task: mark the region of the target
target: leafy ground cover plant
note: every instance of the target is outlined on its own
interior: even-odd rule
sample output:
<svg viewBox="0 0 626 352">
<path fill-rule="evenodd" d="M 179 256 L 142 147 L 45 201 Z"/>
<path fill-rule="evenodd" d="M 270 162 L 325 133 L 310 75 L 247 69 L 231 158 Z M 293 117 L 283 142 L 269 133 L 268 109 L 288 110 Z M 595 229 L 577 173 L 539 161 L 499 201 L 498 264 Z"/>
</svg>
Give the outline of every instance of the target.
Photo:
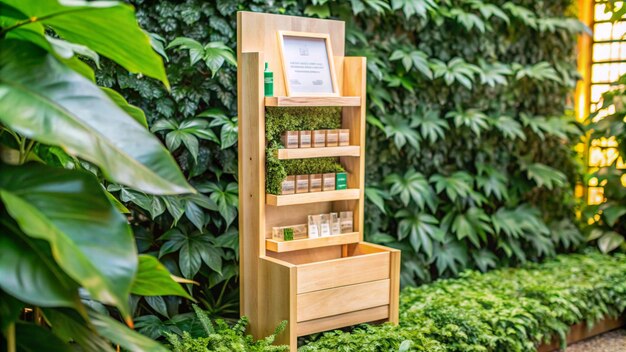
<svg viewBox="0 0 626 352">
<path fill-rule="evenodd" d="M 99 3 L 78 1 L 61 3 L 55 0 L 30 1 L 0 0 L 0 345 L 8 351 L 70 351 L 77 347 L 91 351 L 114 351 L 114 344 L 133 351 L 165 351 L 164 346 L 128 328 L 133 326 L 130 297 L 170 295 L 192 299 L 155 257 L 147 255 L 138 255 L 130 225 L 122 212 L 129 212 L 102 187 L 101 177 L 151 194 L 170 195 L 196 192 L 186 181 L 174 160 L 158 140 L 147 130 L 144 114 L 114 91 L 95 85 L 93 70 L 77 56 L 85 56 L 98 66 L 100 54 L 107 57 L 126 69 L 160 80 L 165 87 L 169 85 L 161 59 L 152 49 L 147 35 L 138 27 L 132 7 L 118 2 Z M 119 316 L 128 326 L 118 322 Z"/>
<path fill-rule="evenodd" d="M 607 316 L 617 317 L 621 315 L 626 307 L 626 255 L 618 254 L 611 256 L 595 253 L 583 254 L 561 255 L 542 264 L 527 264 L 520 268 L 499 269 L 485 274 L 474 271 L 465 272 L 457 279 L 440 280 L 417 288 L 409 287 L 401 291 L 400 326 L 361 326 L 349 333 L 340 331 L 325 333 L 318 339 L 301 348 L 300 352 L 325 351 L 393 351 L 401 349 L 405 351 L 535 351 L 538 342 L 548 340 L 553 336 L 564 337 L 570 325 L 582 322 L 593 323 Z"/>
<path fill-rule="evenodd" d="M 286 321 L 280 324 L 275 330 L 273 334 L 257 341 L 250 335 L 246 335 L 246 330 L 248 323 L 247 317 L 242 317 L 232 326 L 220 319 L 212 322 L 207 313 L 201 310 L 198 306 L 194 305 L 193 308 L 200 325 L 202 326 L 202 333 L 194 337 L 187 331 L 182 332 L 182 337 L 173 333 L 167 333 L 167 338 L 174 352 L 285 352 L 289 352 L 289 346 L 284 345 L 280 346 L 273 345 L 276 335 L 282 332 L 286 325 Z"/>
</svg>

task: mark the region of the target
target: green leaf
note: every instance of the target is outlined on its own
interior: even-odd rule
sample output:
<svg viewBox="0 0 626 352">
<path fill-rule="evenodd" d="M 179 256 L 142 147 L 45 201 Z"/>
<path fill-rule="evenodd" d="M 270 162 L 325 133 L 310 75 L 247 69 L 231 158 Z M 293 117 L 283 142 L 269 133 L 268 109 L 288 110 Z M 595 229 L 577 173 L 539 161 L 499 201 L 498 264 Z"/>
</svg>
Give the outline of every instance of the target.
<svg viewBox="0 0 626 352">
<path fill-rule="evenodd" d="M 516 72 L 515 79 L 520 80 L 523 78 L 527 78 L 534 79 L 540 81 L 551 80 L 557 82 L 562 82 L 562 80 L 559 76 L 556 70 L 547 62 L 543 61 L 533 65 L 523 66 L 514 63 L 513 68 Z"/>
<path fill-rule="evenodd" d="M 450 86 L 456 81 L 468 89 L 471 89 L 474 79 L 474 74 L 481 72 L 481 69 L 477 66 L 467 63 L 462 58 L 456 57 L 446 63 L 436 59 L 431 61 L 431 67 L 434 74 L 434 78 L 443 78 L 446 84 Z"/>
<path fill-rule="evenodd" d="M 433 144 L 440 140 L 444 139 L 449 126 L 446 120 L 442 119 L 439 115 L 439 111 L 430 109 L 423 109 L 414 116 L 412 125 L 419 127 L 422 138 L 429 140 L 431 144 Z"/>
<path fill-rule="evenodd" d="M 608 231 L 603 234 L 598 240 L 598 246 L 600 250 L 604 253 L 608 253 L 618 248 L 624 241 L 624 237 L 620 234 L 612 231 Z"/>
<path fill-rule="evenodd" d="M 405 52 L 401 50 L 395 50 L 390 57 L 390 61 L 401 60 L 402 64 L 407 72 L 411 70 L 413 67 L 416 69 L 429 79 L 433 79 L 433 73 L 429 66 L 428 57 L 423 51 L 416 50 L 409 52 Z"/>
<path fill-rule="evenodd" d="M 104 87 L 100 87 L 107 95 L 116 105 L 126 112 L 130 116 L 146 128 L 148 128 L 147 120 L 144 112 L 139 108 L 133 105 L 129 104 L 123 96 L 119 93 L 112 89 Z"/>
<path fill-rule="evenodd" d="M 99 334 L 108 339 L 115 344 L 120 345 L 123 349 L 131 351 L 167 352 L 169 350 L 159 343 L 128 328 L 122 324 L 111 318 L 97 313 L 90 313 L 91 320 Z"/>
<path fill-rule="evenodd" d="M 438 174 L 431 176 L 430 181 L 431 183 L 435 183 L 435 187 L 437 194 L 445 191 L 448 197 L 454 202 L 457 198 L 465 198 L 472 192 L 473 180 L 472 176 L 467 173 L 462 171 L 458 171 L 449 176 L 445 176 Z"/>
<path fill-rule="evenodd" d="M 389 138 L 393 137 L 394 143 L 398 149 L 401 149 L 408 143 L 414 150 L 419 151 L 421 147 L 419 143 L 421 139 L 416 130 L 409 123 L 407 119 L 399 115 L 384 115 L 380 119 L 384 126 L 384 131 L 387 137 Z"/>
<path fill-rule="evenodd" d="M 501 115 L 502 116 L 492 118 L 491 121 L 492 125 L 496 127 L 496 129 L 500 131 L 504 137 L 513 140 L 517 138 L 523 141 L 526 141 L 526 136 L 520 123 L 515 120 L 509 116 Z"/>
<path fill-rule="evenodd" d="M 79 308 L 80 304 L 78 293 L 78 286 L 57 266 L 52 257 L 49 246 L 43 241 L 28 238 L 11 225 L 0 223 L 0 247 L 2 251 L 0 258 L 0 288 L 7 293 L 27 303 L 45 307 L 59 306 Z"/>
<path fill-rule="evenodd" d="M 622 216 L 626 214 L 626 206 L 622 206 L 614 203 L 615 202 L 608 202 L 602 205 L 602 214 L 605 221 L 610 227 L 613 227 Z"/>
<path fill-rule="evenodd" d="M 393 10 L 403 9 L 402 10 L 406 18 L 411 18 L 414 14 L 422 18 L 426 18 L 427 12 L 428 11 L 436 10 L 438 7 L 437 3 L 433 0 L 391 0 L 391 6 Z"/>
<path fill-rule="evenodd" d="M 459 8 L 454 8 L 450 11 L 450 15 L 467 30 L 469 31 L 474 28 L 478 29 L 479 32 L 484 33 L 486 29 L 485 23 L 481 18 L 476 15 L 472 13 L 466 12 Z"/>
<path fill-rule="evenodd" d="M 508 199 L 508 195 L 507 178 L 506 174 L 492 167 L 486 166 L 478 166 L 479 174 L 476 178 L 476 183 L 484 192 L 487 197 L 493 195 L 499 200 L 503 200 Z"/>
<path fill-rule="evenodd" d="M 0 45 L 0 122 L 15 131 L 38 142 L 60 146 L 70 153 L 90 161 L 99 166 L 109 179 L 149 193 L 162 194 L 193 192 L 172 157 L 154 136 L 117 106 L 99 87 L 60 63 L 49 54 L 30 44 L 5 39 Z"/>
<path fill-rule="evenodd" d="M 0 334 L 4 333 L 9 325 L 15 322 L 19 319 L 25 304 L 12 296 L 0 290 Z M 0 238 L 0 243 L 2 240 Z M 6 247 L 2 247 L 3 249 Z"/>
<path fill-rule="evenodd" d="M 139 28 L 132 6 L 117 1 L 95 2 L 76 0 L 59 2 L 55 0 L 26 1 L 18 0 L 6 0 L 7 4 L 19 10 L 30 18 L 36 18 L 45 25 L 50 27 L 65 40 L 85 46 L 116 62 L 130 72 L 143 74 L 161 81 L 169 88 L 169 85 L 162 60 L 152 48 L 149 37 Z"/>
<path fill-rule="evenodd" d="M 131 293 L 142 296 L 157 296 L 174 295 L 183 297 L 192 300 L 194 299 L 177 283 L 172 279 L 169 271 L 155 258 L 149 255 L 139 255 L 139 262 L 137 274 L 131 288 Z"/>
<path fill-rule="evenodd" d="M 201 43 L 193 39 L 189 38 L 181 37 L 176 37 L 167 47 L 167 49 L 177 47 L 184 49 L 189 50 L 190 62 L 191 67 L 198 62 L 203 58 L 204 54 L 204 48 Z"/>
<path fill-rule="evenodd" d="M 414 169 L 410 169 L 402 176 L 395 174 L 390 175 L 385 178 L 384 183 L 391 186 L 389 192 L 391 196 L 399 196 L 404 206 L 408 206 L 410 199 L 414 201 L 418 207 L 419 210 L 423 210 L 427 204 L 434 213 L 436 206 L 436 195 L 425 177 Z"/>
<path fill-rule="evenodd" d="M 65 59 L 70 59 L 76 55 L 80 55 L 86 57 L 90 59 L 95 63 L 97 68 L 100 68 L 100 63 L 98 54 L 94 51 L 85 46 L 78 44 L 76 44 L 59 39 L 48 36 L 46 36 L 46 39 L 51 45 L 57 54 L 61 57 Z"/>
<path fill-rule="evenodd" d="M 18 322 L 16 325 L 16 331 L 15 335 L 18 351 L 23 352 L 48 351 L 61 352 L 73 352 L 75 351 L 70 345 L 65 343 L 47 329 L 42 326 L 36 325 L 32 323 Z"/>
<path fill-rule="evenodd" d="M 389 195 L 383 190 L 373 187 L 365 187 L 365 194 L 366 198 L 370 201 L 384 213 L 386 213 L 385 206 L 385 200 L 389 198 Z"/>
<path fill-rule="evenodd" d="M 453 119 L 454 125 L 458 128 L 464 127 L 468 127 L 473 133 L 479 136 L 483 130 L 489 130 L 488 118 L 485 114 L 477 110 L 473 109 L 469 109 L 465 111 L 458 110 L 451 111 L 446 114 L 446 118 Z"/>
<path fill-rule="evenodd" d="M 237 214 L 238 200 L 238 186 L 235 182 L 228 183 L 218 182 L 220 183 L 212 182 L 205 182 L 207 183 L 198 184 L 197 189 L 203 193 L 210 193 L 209 197 L 217 206 L 218 212 L 226 221 L 227 228 L 233 222 Z"/>
<path fill-rule="evenodd" d="M 74 311 L 69 309 L 43 309 L 46 320 L 50 323 L 52 331 L 57 337 L 66 342 L 71 342 L 76 344 L 86 351 L 96 351 L 111 352 L 115 351 L 109 342 L 98 334 L 90 323 Z"/>
<path fill-rule="evenodd" d="M 174 228 L 165 233 L 160 239 L 166 241 L 162 246 L 158 256 L 161 257 L 171 252 L 179 251 L 179 264 L 181 272 L 185 278 L 192 279 L 199 270 L 203 261 L 212 269 L 218 272 L 221 272 L 222 262 L 221 258 L 223 251 L 215 246 L 216 242 L 215 237 L 207 233 L 195 233 L 189 234 L 181 228 Z"/>
<path fill-rule="evenodd" d="M 55 261 L 69 276 L 89 291 L 93 298 L 108 304 L 115 305 L 125 317 L 129 314 L 128 297 L 137 266 L 135 243 L 126 218 L 119 213 L 108 200 L 96 178 L 87 172 L 59 169 L 37 164 L 29 164 L 20 166 L 3 166 L 0 170 L 0 197 L 10 215 L 16 220 L 23 231 L 31 237 L 45 240 L 50 243 Z"/>
<path fill-rule="evenodd" d="M 417 254 L 422 249 L 429 259 L 433 256 L 433 240 L 440 240 L 442 235 L 442 234 L 438 226 L 438 220 L 431 215 L 417 212 L 412 212 L 406 209 L 403 209 L 396 213 L 395 217 L 399 219 L 398 228 L 398 239 L 401 240 L 408 237 L 412 247 Z"/>
<path fill-rule="evenodd" d="M 222 42 L 212 42 L 204 45 L 204 54 L 203 58 L 207 66 L 212 72 L 212 77 L 216 76 L 215 75 L 222 66 L 224 62 L 227 62 L 234 66 L 237 66 L 237 61 L 233 54 L 233 51 Z"/>
<path fill-rule="evenodd" d="M 564 186 L 567 181 L 567 177 L 561 172 L 553 168 L 543 164 L 539 163 L 532 163 L 534 164 L 526 165 L 522 164 L 522 168 L 527 172 L 528 179 L 533 180 L 537 185 L 539 187 L 545 186 L 549 191 L 555 187 L 560 187 Z"/>
</svg>

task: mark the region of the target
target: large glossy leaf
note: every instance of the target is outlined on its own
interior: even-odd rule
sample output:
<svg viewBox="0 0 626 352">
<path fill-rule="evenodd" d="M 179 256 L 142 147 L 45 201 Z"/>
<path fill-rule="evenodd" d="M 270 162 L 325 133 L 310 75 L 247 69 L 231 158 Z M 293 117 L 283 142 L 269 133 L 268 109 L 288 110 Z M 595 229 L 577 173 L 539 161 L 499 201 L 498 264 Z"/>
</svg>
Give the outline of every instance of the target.
<svg viewBox="0 0 626 352">
<path fill-rule="evenodd" d="M 178 283 L 173 280 L 169 271 L 155 258 L 149 255 L 139 255 L 139 261 L 138 272 L 130 292 L 137 295 L 148 296 L 177 295 L 190 299 L 194 300 Z"/>
<path fill-rule="evenodd" d="M 80 303 L 77 284 L 67 276 L 55 262 L 50 252 L 50 248 L 45 241 L 38 240 L 30 238 L 20 233 L 19 229 L 13 228 L 13 224 L 0 224 L 0 288 L 10 295 L 30 304 L 47 307 L 57 306 L 70 307 L 78 307 Z"/>
<path fill-rule="evenodd" d="M 36 352 L 43 351 L 66 352 L 74 352 L 70 345 L 65 343 L 47 329 L 41 326 L 30 323 L 19 322 L 21 323 L 16 324 L 16 332 L 17 352 Z"/>
<path fill-rule="evenodd" d="M 124 349 L 129 351 L 138 352 L 148 351 L 153 352 L 167 352 L 168 350 L 158 342 L 129 329 L 124 325 L 109 317 L 95 313 L 90 314 L 91 320 L 99 334 L 105 337 L 115 344 L 119 345 Z"/>
<path fill-rule="evenodd" d="M 0 291 L 0 333 L 5 331 L 8 326 L 18 320 L 19 317 L 25 305 L 24 303 L 16 299 L 10 295 L 1 290 Z"/>
<path fill-rule="evenodd" d="M 3 166 L 0 170 L 0 197 L 10 215 L 16 220 L 23 231 L 31 237 L 45 240 L 50 243 L 54 259 L 67 274 L 88 290 L 93 298 L 118 307 L 124 315 L 128 315 L 128 297 L 137 266 L 137 259 L 135 245 L 130 228 L 124 216 L 118 212 L 107 198 L 96 178 L 86 172 L 56 168 L 35 164 L 28 164 L 20 166 Z"/>
<path fill-rule="evenodd" d="M 94 327 L 74 311 L 67 309 L 43 309 L 46 320 L 50 323 L 52 332 L 59 338 L 66 342 L 72 341 L 79 345 L 86 351 L 90 351 L 111 352 L 115 351 L 109 342 L 105 339 L 97 334 Z"/>
<path fill-rule="evenodd" d="M 139 73 L 161 80 L 167 87 L 169 85 L 161 57 L 153 50 L 148 35 L 139 28 L 132 6 L 116 1 L 103 1 L 91 2 L 79 0 L 43 0 L 33 1 L 11 0 L 4 1 L 29 17 L 50 27 L 65 40 L 83 45 L 116 62 L 129 71 L 135 73 Z"/>
<path fill-rule="evenodd" d="M 43 143 L 60 146 L 70 153 L 92 162 L 101 167 L 108 178 L 148 193 L 167 194 L 193 192 L 169 153 L 153 135 L 120 108 L 97 86 L 61 63 L 41 48 L 28 43 L 5 39 L 0 45 L 0 122 L 22 135 Z"/>
</svg>

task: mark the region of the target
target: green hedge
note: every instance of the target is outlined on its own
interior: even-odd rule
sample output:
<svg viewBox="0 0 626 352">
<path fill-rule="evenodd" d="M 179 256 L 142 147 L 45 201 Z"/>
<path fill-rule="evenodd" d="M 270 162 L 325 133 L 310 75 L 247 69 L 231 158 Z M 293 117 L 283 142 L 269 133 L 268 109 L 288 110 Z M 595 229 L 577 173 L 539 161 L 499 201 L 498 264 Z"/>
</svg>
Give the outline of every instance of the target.
<svg viewBox="0 0 626 352">
<path fill-rule="evenodd" d="M 623 313 L 626 306 L 626 255 L 620 254 L 613 256 L 592 253 L 588 254 L 563 255 L 542 264 L 531 264 L 515 269 L 502 269 L 483 274 L 476 272 L 465 272 L 457 279 L 441 280 L 418 288 L 408 287 L 401 293 L 400 326 L 362 326 L 349 333 L 339 331 L 327 333 L 317 340 L 302 348 L 300 352 L 325 351 L 397 351 L 402 343 L 411 347 L 404 351 L 457 351 L 461 352 L 482 351 L 534 351 L 538 341 L 544 341 L 554 335 L 564 336 L 571 325 L 584 321 L 593 323 L 608 315 L 615 317 Z"/>
</svg>

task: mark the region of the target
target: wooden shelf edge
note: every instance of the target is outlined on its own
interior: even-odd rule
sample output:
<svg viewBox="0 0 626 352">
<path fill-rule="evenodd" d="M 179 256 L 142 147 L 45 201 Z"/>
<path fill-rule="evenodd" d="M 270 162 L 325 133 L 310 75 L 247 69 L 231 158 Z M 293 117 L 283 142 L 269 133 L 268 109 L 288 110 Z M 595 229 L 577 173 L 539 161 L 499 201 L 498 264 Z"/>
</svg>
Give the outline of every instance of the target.
<svg viewBox="0 0 626 352">
<path fill-rule="evenodd" d="M 328 157 L 338 157 L 345 156 L 360 157 L 360 146 L 339 146 L 337 147 L 309 148 L 278 149 L 276 152 L 276 157 L 281 160 L 313 158 Z"/>
<path fill-rule="evenodd" d="M 322 247 L 355 243 L 359 243 L 359 233 L 356 232 L 342 234 L 310 239 L 310 238 L 288 241 L 280 241 L 272 239 L 266 239 L 266 249 L 273 252 L 285 252 Z"/>
<path fill-rule="evenodd" d="M 324 202 L 346 200 L 355 200 L 360 198 L 361 193 L 361 189 L 348 189 L 342 190 L 303 193 L 287 195 L 280 195 L 266 194 L 266 204 L 274 206 L 283 206 Z"/>
<path fill-rule="evenodd" d="M 264 97 L 265 106 L 282 107 L 288 107 L 307 106 L 311 107 L 318 106 L 353 106 L 357 107 L 361 105 L 361 96 L 339 96 L 317 97 L 292 97 L 282 96 L 280 97 Z"/>
</svg>

